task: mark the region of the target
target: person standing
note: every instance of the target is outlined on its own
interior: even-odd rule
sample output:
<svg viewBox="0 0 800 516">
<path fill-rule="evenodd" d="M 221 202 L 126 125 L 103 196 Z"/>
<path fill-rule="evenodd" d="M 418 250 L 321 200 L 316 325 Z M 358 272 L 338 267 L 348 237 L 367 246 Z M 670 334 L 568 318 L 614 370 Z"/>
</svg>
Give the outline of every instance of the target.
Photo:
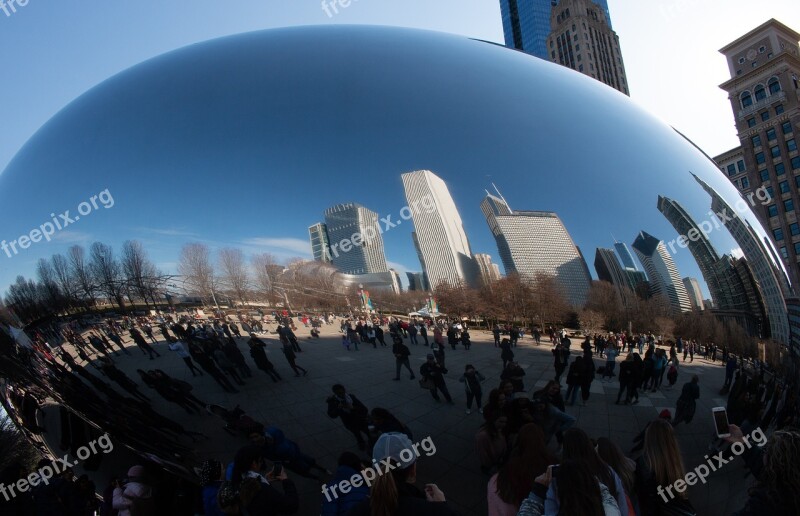
<svg viewBox="0 0 800 516">
<path fill-rule="evenodd" d="M 400 380 L 401 367 L 404 365 L 409 372 L 411 380 L 415 379 L 415 376 L 412 369 L 411 369 L 409 360 L 410 352 L 409 348 L 403 343 L 403 339 L 398 335 L 394 335 L 394 341 L 392 351 L 396 359 L 396 375 L 394 379 L 396 381 Z"/>
<path fill-rule="evenodd" d="M 330 418 L 334 419 L 338 417 L 341 419 L 346 429 L 350 431 L 356 438 L 360 450 L 366 449 L 366 443 L 370 436 L 369 428 L 367 418 L 369 411 L 365 405 L 354 395 L 347 393 L 345 387 L 339 383 L 332 386 L 333 396 L 329 397 L 326 401 L 328 405 L 327 413 Z"/>
<path fill-rule="evenodd" d="M 429 343 L 427 334 L 427 330 L 425 322 L 423 321 L 420 325 L 419 329 L 419 333 L 423 340 L 424 344 L 424 346 L 428 347 Z"/>
<path fill-rule="evenodd" d="M 699 377 L 693 374 L 691 381 L 683 385 L 681 394 L 677 401 L 675 417 L 672 422 L 673 427 L 684 421 L 688 424 L 693 418 L 696 408 L 696 400 L 700 398 L 699 383 Z"/>
<path fill-rule="evenodd" d="M 541 338 L 541 334 L 537 326 L 535 329 L 534 327 L 532 334 L 536 345 L 538 346 L 540 343 Z"/>
<path fill-rule="evenodd" d="M 293 346 L 290 344 L 288 339 L 283 339 L 283 345 L 282 350 L 286 358 L 288 363 L 295 373 L 296 378 L 297 377 L 301 376 L 299 370 L 303 372 L 302 377 L 307 375 L 307 370 L 301 367 L 296 364 L 296 356 L 293 349 Z"/>
<path fill-rule="evenodd" d="M 445 367 L 445 349 L 443 344 L 435 341 L 431 346 L 431 350 L 436 360 L 441 367 Z"/>
<path fill-rule="evenodd" d="M 465 326 L 461 333 L 460 339 L 462 344 L 465 348 L 465 350 L 469 350 L 471 346 L 471 337 L 466 327 Z"/>
<path fill-rule="evenodd" d="M 633 380 L 635 372 L 634 369 L 634 355 L 629 353 L 621 364 L 619 372 L 619 390 L 616 402 L 619 406 L 621 397 L 625 394 L 625 404 L 630 403 L 629 389 L 630 385 Z"/>
<path fill-rule="evenodd" d="M 469 364 L 465 366 L 465 372 L 458 381 L 465 384 L 465 389 L 467 400 L 467 405 L 466 414 L 470 414 L 472 406 L 473 398 L 476 402 L 476 406 L 482 414 L 482 392 L 481 383 L 486 379 L 483 375 L 475 369 L 472 365 Z"/>
<path fill-rule="evenodd" d="M 615 364 L 616 364 L 615 360 L 619 353 L 617 350 L 616 345 L 612 342 L 610 342 L 608 347 L 605 351 L 606 360 L 604 372 L 602 376 L 603 378 L 607 377 L 611 379 L 614 375 Z"/>
<path fill-rule="evenodd" d="M 431 381 L 433 386 L 430 390 L 432 396 L 437 402 L 440 401 L 437 391 L 441 391 L 448 403 L 454 404 L 444 380 L 444 375 L 449 371 L 436 362 L 433 354 L 428 354 L 426 362 L 421 365 L 420 370 L 420 375 L 425 379 Z"/>
<path fill-rule="evenodd" d="M 511 343 L 509 339 L 503 338 L 500 344 L 501 352 L 501 359 L 503 362 L 503 369 L 505 369 L 508 363 L 512 361 L 514 357 L 514 353 L 511 349 Z"/>
<path fill-rule="evenodd" d="M 416 323 L 409 325 L 408 332 L 410 340 L 410 342 L 414 345 L 418 345 L 417 338 L 418 331 L 418 327 Z"/>
<path fill-rule="evenodd" d="M 566 381 L 568 388 L 565 397 L 568 401 L 568 405 L 574 405 L 577 395 L 582 383 L 586 368 L 583 356 L 578 356 L 572 363 L 569 368 Z"/>
<path fill-rule="evenodd" d="M 169 337 L 169 349 L 177 354 L 185 363 L 192 373 L 193 377 L 197 376 L 196 372 L 201 376 L 203 376 L 203 372 L 196 368 L 192 361 L 191 356 L 182 341 Z"/>
<path fill-rule="evenodd" d="M 494 339 L 494 347 L 499 347 L 500 343 L 500 337 L 501 333 L 500 329 L 498 325 L 494 325 L 492 332 Z"/>
<path fill-rule="evenodd" d="M 585 406 L 590 396 L 590 387 L 595 377 L 596 369 L 591 355 L 591 351 L 584 354 L 584 371 L 581 383 L 582 406 Z"/>
<path fill-rule="evenodd" d="M 560 379 L 569 362 L 570 355 L 569 350 L 564 348 L 559 342 L 551 351 L 554 357 L 555 381 L 560 384 Z"/>
</svg>

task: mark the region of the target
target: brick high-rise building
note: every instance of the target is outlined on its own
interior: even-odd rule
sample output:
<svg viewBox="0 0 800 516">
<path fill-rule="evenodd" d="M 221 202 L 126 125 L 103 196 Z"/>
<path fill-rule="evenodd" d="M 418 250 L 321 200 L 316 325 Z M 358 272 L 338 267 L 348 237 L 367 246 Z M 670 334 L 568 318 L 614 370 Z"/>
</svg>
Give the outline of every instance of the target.
<svg viewBox="0 0 800 516">
<path fill-rule="evenodd" d="M 800 130 L 800 33 L 772 19 L 719 50 L 727 58 L 731 79 L 719 86 L 728 93 L 741 146 L 716 157 L 715 161 L 732 182 L 745 196 L 764 186 L 774 201 L 763 207 L 758 202 L 753 210 L 768 232 L 787 270 L 792 283 L 796 285 L 800 277 L 800 223 L 796 210 L 800 208 L 800 155 L 798 149 Z"/>
</svg>

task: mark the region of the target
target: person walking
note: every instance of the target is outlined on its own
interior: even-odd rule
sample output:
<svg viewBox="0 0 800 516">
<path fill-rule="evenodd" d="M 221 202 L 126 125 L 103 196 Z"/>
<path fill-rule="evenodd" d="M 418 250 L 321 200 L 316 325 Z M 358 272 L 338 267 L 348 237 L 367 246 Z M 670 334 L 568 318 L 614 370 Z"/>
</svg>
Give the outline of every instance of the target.
<svg viewBox="0 0 800 516">
<path fill-rule="evenodd" d="M 726 369 L 725 380 L 724 387 L 730 388 L 736 368 L 737 364 L 736 358 L 731 356 L 728 359 L 725 365 Z"/>
<path fill-rule="evenodd" d="M 411 380 L 415 379 L 415 376 L 409 362 L 410 350 L 403 342 L 403 338 L 398 335 L 394 335 L 394 341 L 392 351 L 396 359 L 396 375 L 394 379 L 396 381 L 400 381 L 400 373 L 403 366 L 409 371 Z"/>
<path fill-rule="evenodd" d="M 241 351 L 240 351 L 236 342 L 233 338 L 229 338 L 223 346 L 223 350 L 226 356 L 236 367 L 238 371 L 243 378 L 248 378 L 252 377 L 252 372 L 245 360 L 245 358 Z"/>
<path fill-rule="evenodd" d="M 135 328 L 131 328 L 129 331 L 131 338 L 142 351 L 144 355 L 149 354 L 149 358 L 152 360 L 154 359 L 153 355 L 160 357 L 161 355 L 150 346 L 139 331 Z"/>
<path fill-rule="evenodd" d="M 193 377 L 198 375 L 203 376 L 202 371 L 195 367 L 191 357 L 183 342 L 175 338 L 169 337 L 169 349 L 177 354 L 185 363 L 192 373 Z"/>
<path fill-rule="evenodd" d="M 237 393 L 240 392 L 236 389 L 219 369 L 209 355 L 203 351 L 199 345 L 193 342 L 189 342 L 188 348 L 193 360 L 217 382 L 226 392 Z"/>
<path fill-rule="evenodd" d="M 250 354 L 256 364 L 257 368 L 265 372 L 273 381 L 275 383 L 282 379 L 275 369 L 274 366 L 268 358 L 266 354 L 266 344 L 255 336 L 252 336 L 248 342 L 250 349 Z"/>
<path fill-rule="evenodd" d="M 696 400 L 700 398 L 699 383 L 699 377 L 693 374 L 691 381 L 684 384 L 681 394 L 677 401 L 676 408 L 676 413 L 672 423 L 673 428 L 682 422 L 690 423 L 695 413 L 696 407 Z"/>
<path fill-rule="evenodd" d="M 460 337 L 461 342 L 465 349 L 465 350 L 469 350 L 471 346 L 471 338 L 469 333 L 466 327 L 462 330 Z"/>
<path fill-rule="evenodd" d="M 346 429 L 350 431 L 356 438 L 360 450 L 366 449 L 367 440 L 370 439 L 370 435 L 367 417 L 369 412 L 366 406 L 354 395 L 347 393 L 345 387 L 340 384 L 334 384 L 332 388 L 333 395 L 329 397 L 326 401 L 328 405 L 327 414 L 331 419 L 340 418 Z"/>
<path fill-rule="evenodd" d="M 418 327 L 415 322 L 414 324 L 409 324 L 408 332 L 410 340 L 410 342 L 414 345 L 418 345 L 417 338 L 418 331 Z"/>
<path fill-rule="evenodd" d="M 304 376 L 306 376 L 308 371 L 301 367 L 296 364 L 296 355 L 294 351 L 293 346 L 289 342 L 287 338 L 283 343 L 282 350 L 285 356 L 288 363 L 295 373 L 296 378 L 297 377 L 301 376 L 299 371 L 303 372 L 302 376 Z"/>
<path fill-rule="evenodd" d="M 445 367 L 445 349 L 443 344 L 434 341 L 431 345 L 431 350 L 437 362 L 441 367 Z"/>
<path fill-rule="evenodd" d="M 466 414 L 471 414 L 473 398 L 480 413 L 483 413 L 482 406 L 482 391 L 481 384 L 486 378 L 470 364 L 466 364 L 464 374 L 460 377 L 459 382 L 465 383 L 465 389 L 467 401 L 467 405 Z"/>
<path fill-rule="evenodd" d="M 424 380 L 430 381 L 433 386 L 430 390 L 432 396 L 437 402 L 440 401 L 437 391 L 441 391 L 448 403 L 454 404 L 445 382 L 444 376 L 448 371 L 443 366 L 436 362 L 433 354 L 428 354 L 426 362 L 421 365 L 420 370 L 420 374 Z"/>
<path fill-rule="evenodd" d="M 605 355 L 606 359 L 605 366 L 602 378 L 606 378 L 613 379 L 616 362 L 615 363 L 616 357 L 620 354 L 616 347 L 612 342 L 605 351 Z"/>
<path fill-rule="evenodd" d="M 429 346 L 428 335 L 426 325 L 424 321 L 420 324 L 419 331 L 419 333 L 423 340 L 424 346 L 428 347 Z"/>
<path fill-rule="evenodd" d="M 245 385 L 245 383 L 238 373 L 235 364 L 229 359 L 221 348 L 217 347 L 211 354 L 216 362 L 218 367 L 234 379 L 234 380 L 239 386 Z"/>
</svg>

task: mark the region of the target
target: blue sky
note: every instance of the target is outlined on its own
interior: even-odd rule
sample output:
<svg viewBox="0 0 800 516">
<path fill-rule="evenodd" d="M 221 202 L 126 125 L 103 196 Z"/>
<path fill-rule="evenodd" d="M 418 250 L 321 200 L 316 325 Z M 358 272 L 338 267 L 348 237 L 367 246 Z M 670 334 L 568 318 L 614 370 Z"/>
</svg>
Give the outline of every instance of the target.
<svg viewBox="0 0 800 516">
<path fill-rule="evenodd" d="M 189 45 L 222 36 L 275 27 L 339 23 L 392 25 L 438 30 L 502 43 L 503 39 L 497 0 L 414 0 L 402 2 L 358 0 L 330 18 L 317 0 L 243 0 L 227 3 L 205 0 L 171 0 L 167 2 L 115 2 L 92 0 L 73 3 L 32 0 L 9 17 L 0 12 L 0 43 L 5 94 L 0 104 L 3 136 L 0 140 L 0 170 L 4 167 L 27 140 L 54 114 L 87 90 L 115 74 L 152 57 Z M 800 17 L 794 1 L 775 1 L 756 3 L 737 0 L 710 0 L 701 3 L 682 0 L 609 0 L 612 19 L 620 38 L 633 100 L 681 131 L 712 156 L 737 145 L 730 106 L 717 85 L 727 79 L 727 66 L 717 49 L 771 17 L 800 29 Z M 285 256 L 301 254 L 304 235 L 250 236 L 248 243 L 257 248 L 283 249 Z M 156 233 L 191 238 L 195 231 L 178 222 L 169 227 L 141 224 L 139 237 L 134 231 L 129 237 L 145 240 Z M 58 236 L 63 243 L 89 243 L 96 236 L 77 227 Z M 64 200 L 66 209 L 84 199 L 77 194 Z M 403 199 L 398 199 L 382 212 L 398 211 Z M 26 263 L 14 263 L 20 272 L 33 264 L 33 257 Z M 158 262 L 167 269 L 171 264 L 165 252 Z M 417 270 L 418 265 L 404 256 L 404 265 Z M 538 209 L 527 205 L 511 201 L 519 209 Z M 476 249 L 496 256 L 496 249 Z M 586 257 L 592 269 L 593 248 Z M 614 235 L 629 242 L 633 236 Z M 0 276 L 7 277 L 10 271 L 2 270 Z"/>
</svg>

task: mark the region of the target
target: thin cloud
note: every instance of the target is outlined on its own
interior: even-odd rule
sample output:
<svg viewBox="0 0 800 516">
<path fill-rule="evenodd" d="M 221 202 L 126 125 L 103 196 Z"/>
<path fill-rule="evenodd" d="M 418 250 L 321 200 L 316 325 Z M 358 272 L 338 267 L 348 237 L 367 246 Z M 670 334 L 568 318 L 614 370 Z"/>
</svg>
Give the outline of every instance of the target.
<svg viewBox="0 0 800 516">
<path fill-rule="evenodd" d="M 261 250 L 273 249 L 280 250 L 289 251 L 304 257 L 311 257 L 310 243 L 306 240 L 294 238 L 265 238 L 257 237 L 243 240 L 243 243 L 249 246 L 259 248 L 265 248 Z"/>
<path fill-rule="evenodd" d="M 76 231 L 62 231 L 55 234 L 52 238 L 55 241 L 65 244 L 82 244 L 90 242 L 92 240 L 92 236 L 88 233 Z"/>
<path fill-rule="evenodd" d="M 740 247 L 730 249 L 730 253 L 732 257 L 736 258 L 740 258 L 744 257 L 744 253 Z"/>
<path fill-rule="evenodd" d="M 179 236 L 194 237 L 198 236 L 197 234 L 192 232 L 179 229 L 171 228 L 158 228 L 138 227 L 133 229 L 140 232 L 150 233 L 158 235 L 167 236 Z"/>
</svg>

